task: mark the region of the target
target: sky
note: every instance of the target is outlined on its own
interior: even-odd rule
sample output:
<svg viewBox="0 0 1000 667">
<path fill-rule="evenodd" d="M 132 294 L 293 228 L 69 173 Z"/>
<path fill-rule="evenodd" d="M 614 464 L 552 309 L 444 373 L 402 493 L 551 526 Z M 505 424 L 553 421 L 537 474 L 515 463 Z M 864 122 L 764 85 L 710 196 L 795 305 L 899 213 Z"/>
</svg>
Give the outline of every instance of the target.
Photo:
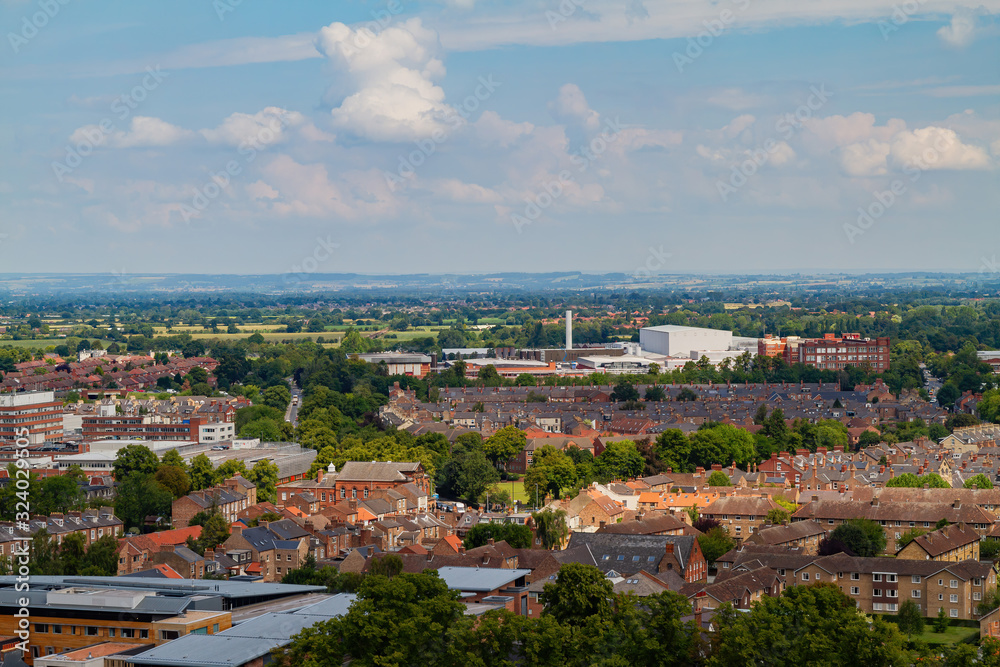
<svg viewBox="0 0 1000 667">
<path fill-rule="evenodd" d="M 1000 272 L 1000 0 L 964 4 L 950 0 L 315 0 L 160 0 L 0 0 L 0 272 L 149 273 L 472 273 L 511 271 L 627 272 L 640 279 L 651 274 L 853 270 Z"/>
</svg>

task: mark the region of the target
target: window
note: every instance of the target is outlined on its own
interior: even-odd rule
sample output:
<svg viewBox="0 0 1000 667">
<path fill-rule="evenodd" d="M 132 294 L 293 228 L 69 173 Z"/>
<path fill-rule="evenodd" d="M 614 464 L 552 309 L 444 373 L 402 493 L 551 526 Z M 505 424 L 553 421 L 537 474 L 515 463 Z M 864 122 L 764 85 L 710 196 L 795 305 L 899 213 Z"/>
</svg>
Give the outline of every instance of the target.
<svg viewBox="0 0 1000 667">
<path fill-rule="evenodd" d="M 896 574 L 888 574 L 887 577 L 886 581 L 892 583 L 894 583 L 898 581 L 897 576 Z"/>
<path fill-rule="evenodd" d="M 882 575 L 880 574 L 874 574 L 873 577 L 873 581 L 877 582 L 881 582 L 882 580 Z"/>
<path fill-rule="evenodd" d="M 982 595 L 980 592 L 977 592 L 973 593 L 973 600 L 977 600 L 975 601 L 981 600 Z"/>
<path fill-rule="evenodd" d="M 952 588 L 954 589 L 958 587 L 958 581 L 953 579 L 951 580 L 950 581 L 950 588 Z"/>
<path fill-rule="evenodd" d="M 35 632 L 38 633 L 48 633 L 48 625 L 46 624 L 40 624 L 36 623 L 35 626 Z"/>
<path fill-rule="evenodd" d="M 291 554 L 287 554 L 286 556 L 286 560 L 289 562 L 293 561 L 292 560 L 292 556 Z"/>
<path fill-rule="evenodd" d="M 943 586 L 944 584 L 943 579 L 941 579 L 939 578 L 937 583 L 938 583 L 939 586 Z"/>
<path fill-rule="evenodd" d="M 97 636 L 98 634 L 98 627 L 88 626 L 85 629 L 85 634 L 88 636 Z"/>
<path fill-rule="evenodd" d="M 142 639 L 148 639 L 149 637 L 149 633 L 148 629 L 140 629 L 139 632 L 139 638 Z"/>
<path fill-rule="evenodd" d="M 618 555 L 617 558 L 618 561 L 624 561 L 625 557 L 624 555 Z"/>
<path fill-rule="evenodd" d="M 897 598 L 898 596 L 898 590 L 887 590 L 886 593 L 886 597 L 893 598 Z"/>
<path fill-rule="evenodd" d="M 858 573 L 851 573 L 851 580 L 854 581 L 858 581 L 860 578 L 860 574 Z"/>
<path fill-rule="evenodd" d="M 51 628 L 53 634 L 62 634 L 62 626 L 60 625 L 52 625 Z"/>
<path fill-rule="evenodd" d="M 807 572 L 803 572 L 802 575 L 802 580 L 805 581 L 809 581 L 809 573 Z"/>
<path fill-rule="evenodd" d="M 921 583 L 921 576 L 919 575 L 911 575 L 911 583 L 917 584 Z"/>
<path fill-rule="evenodd" d="M 882 590 L 880 589 L 874 589 L 873 592 L 873 596 L 876 597 L 881 597 L 882 595 Z"/>
<path fill-rule="evenodd" d="M 120 628 L 121 636 L 123 638 L 134 638 L 135 634 L 134 629 L 130 628 Z M 146 631 L 140 631 L 143 632 L 148 632 Z"/>
<path fill-rule="evenodd" d="M 890 604 L 886 604 L 886 611 L 891 612 L 896 612 L 897 610 L 897 604 L 893 603 L 888 603 Z"/>
<path fill-rule="evenodd" d="M 881 603 L 873 603 L 873 611 L 882 611 L 883 609 L 883 604 Z"/>
<path fill-rule="evenodd" d="M 655 557 L 653 556 L 649 556 L 647 559 L 648 562 L 655 562 Z M 728 567 L 728 564 L 724 564 L 725 567 Z"/>
<path fill-rule="evenodd" d="M 939 601 L 943 601 L 944 597 L 943 594 L 939 593 L 938 595 L 938 599 Z"/>
<path fill-rule="evenodd" d="M 602 556 L 602 560 L 605 561 L 609 560 L 610 556 L 606 554 Z"/>
<path fill-rule="evenodd" d="M 912 590 L 911 593 L 911 597 L 917 599 L 921 598 L 921 591 L 919 590 Z"/>
<path fill-rule="evenodd" d="M 108 637 L 113 639 L 116 635 L 116 629 L 114 628 L 108 628 Z"/>
<path fill-rule="evenodd" d="M 820 573 L 816 573 L 815 578 L 814 576 L 815 581 L 820 581 L 821 577 L 821 575 Z"/>
<path fill-rule="evenodd" d="M 160 638 L 163 640 L 173 640 L 179 638 L 179 632 L 174 630 L 160 630 Z"/>
<path fill-rule="evenodd" d="M 958 617 L 958 610 L 954 608 L 950 610 L 950 615 L 953 619 Z"/>
<path fill-rule="evenodd" d="M 199 634 L 206 635 L 208 634 L 208 630 L 207 626 L 198 628 L 192 630 L 190 634 Z"/>
<path fill-rule="evenodd" d="M 213 631 L 212 629 L 213 634 L 219 632 L 219 625 L 220 624 L 217 623 L 213 624 Z"/>
<path fill-rule="evenodd" d="M 850 586 L 850 591 L 851 595 L 858 595 L 859 593 L 859 587 L 853 586 L 851 588 Z"/>
<path fill-rule="evenodd" d="M 950 602 L 953 603 L 957 603 L 958 601 L 958 595 L 956 594 L 951 594 L 950 597 Z"/>
<path fill-rule="evenodd" d="M 636 555 L 632 558 L 633 563 L 634 562 L 638 562 L 640 560 L 640 556 Z"/>
</svg>

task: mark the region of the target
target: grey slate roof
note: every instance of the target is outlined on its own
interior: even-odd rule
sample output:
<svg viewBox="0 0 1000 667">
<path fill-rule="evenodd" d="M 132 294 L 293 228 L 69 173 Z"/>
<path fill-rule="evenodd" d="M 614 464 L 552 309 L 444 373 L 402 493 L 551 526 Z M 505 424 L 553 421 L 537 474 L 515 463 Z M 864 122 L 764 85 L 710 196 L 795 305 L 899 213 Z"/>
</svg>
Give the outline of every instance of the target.
<svg viewBox="0 0 1000 667">
<path fill-rule="evenodd" d="M 641 569 L 656 575 L 659 568 L 659 564 L 666 554 L 666 545 L 671 542 L 674 546 L 674 554 L 683 569 L 687 568 L 695 538 L 691 536 L 647 535 L 638 535 L 599 533 L 572 533 L 568 548 L 576 548 L 587 545 L 596 560 L 597 567 L 604 573 L 613 570 L 623 575 L 633 574 Z"/>
</svg>

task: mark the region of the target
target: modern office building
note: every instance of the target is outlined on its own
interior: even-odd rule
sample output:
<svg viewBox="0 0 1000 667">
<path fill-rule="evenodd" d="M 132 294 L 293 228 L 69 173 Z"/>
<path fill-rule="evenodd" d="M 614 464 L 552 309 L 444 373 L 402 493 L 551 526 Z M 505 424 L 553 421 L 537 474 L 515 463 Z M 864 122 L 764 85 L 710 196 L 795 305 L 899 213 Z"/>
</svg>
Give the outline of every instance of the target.
<svg viewBox="0 0 1000 667">
<path fill-rule="evenodd" d="M 35 391 L 31 392 L 0 393 L 0 445 L 9 445 L 14 443 L 20 430 L 28 428 L 28 433 L 26 437 L 29 445 L 40 445 L 50 441 L 59 440 L 63 434 L 63 415 L 62 402 L 55 399 L 53 391 Z"/>
</svg>

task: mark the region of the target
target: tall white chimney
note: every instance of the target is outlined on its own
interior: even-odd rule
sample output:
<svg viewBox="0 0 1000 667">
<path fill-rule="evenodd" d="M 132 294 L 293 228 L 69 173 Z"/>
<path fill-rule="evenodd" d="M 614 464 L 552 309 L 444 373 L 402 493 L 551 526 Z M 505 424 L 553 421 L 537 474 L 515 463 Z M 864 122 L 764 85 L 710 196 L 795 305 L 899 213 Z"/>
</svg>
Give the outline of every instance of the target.
<svg viewBox="0 0 1000 667">
<path fill-rule="evenodd" d="M 573 349 L 572 330 L 572 311 L 567 309 L 566 314 L 566 350 L 570 351 Z"/>
</svg>

